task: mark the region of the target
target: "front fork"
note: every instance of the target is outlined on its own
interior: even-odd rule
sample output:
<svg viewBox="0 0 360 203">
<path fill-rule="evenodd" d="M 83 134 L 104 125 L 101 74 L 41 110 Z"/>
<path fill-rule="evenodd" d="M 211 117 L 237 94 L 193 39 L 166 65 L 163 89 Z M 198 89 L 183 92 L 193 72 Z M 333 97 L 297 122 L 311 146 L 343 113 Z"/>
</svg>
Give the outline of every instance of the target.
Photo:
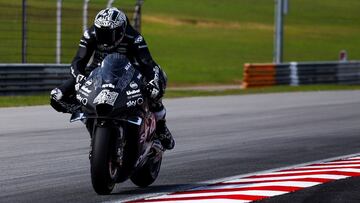
<svg viewBox="0 0 360 203">
<path fill-rule="evenodd" d="M 90 118 L 86 120 L 86 127 L 90 135 L 91 141 L 89 156 L 90 160 L 92 153 L 92 138 L 97 125 L 102 127 L 107 125 L 111 128 L 116 128 L 116 132 L 117 136 L 112 138 L 115 144 L 113 153 L 113 160 L 121 166 L 123 165 L 124 148 L 126 144 L 126 141 L 124 133 L 124 129 L 121 125 L 117 125 L 107 121 Z M 161 159 L 162 155 L 165 150 L 155 134 L 150 136 L 153 141 L 152 142 L 151 146 L 147 152 L 140 156 L 138 161 L 136 165 L 143 161 L 144 158 L 149 159 L 147 158 Z M 128 123 L 139 126 L 143 125 L 143 119 L 139 117 L 134 117 L 123 121 L 125 121 Z"/>
<path fill-rule="evenodd" d="M 91 118 L 88 119 L 87 118 L 85 124 L 90 136 L 90 140 L 91 140 L 90 144 L 89 159 L 90 159 L 92 155 L 93 143 L 93 136 L 95 132 L 97 126 L 102 127 L 108 125 L 108 127 L 116 129 L 115 131 L 117 136 L 113 137 L 112 138 L 115 145 L 113 148 L 112 154 L 114 154 L 112 156 L 115 162 L 117 162 L 120 166 L 122 165 L 123 151 L 125 145 L 124 132 L 123 128 L 122 126 L 118 127 L 115 127 L 115 125 L 109 125 L 104 121 L 99 121 L 95 119 Z"/>
<path fill-rule="evenodd" d="M 124 146 L 126 145 L 126 142 L 124 138 L 124 131 L 122 126 L 120 126 L 118 135 L 116 139 L 115 147 L 116 153 L 116 162 L 121 166 L 122 166 L 124 150 Z"/>
</svg>

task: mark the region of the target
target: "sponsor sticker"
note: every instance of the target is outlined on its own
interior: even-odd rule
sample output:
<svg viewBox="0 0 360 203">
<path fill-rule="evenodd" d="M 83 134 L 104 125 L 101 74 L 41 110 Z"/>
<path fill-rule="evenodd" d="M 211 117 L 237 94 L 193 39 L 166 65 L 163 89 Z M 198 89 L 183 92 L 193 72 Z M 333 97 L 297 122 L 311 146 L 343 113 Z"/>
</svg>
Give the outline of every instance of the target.
<svg viewBox="0 0 360 203">
<path fill-rule="evenodd" d="M 143 97 L 139 98 L 135 100 L 131 100 L 126 103 L 128 108 L 131 107 L 133 107 L 137 105 L 142 105 L 144 103 L 144 99 L 142 98 Z"/>
<path fill-rule="evenodd" d="M 92 79 L 90 79 L 85 82 L 85 86 L 89 86 L 92 85 L 93 82 Z"/>
<path fill-rule="evenodd" d="M 142 105 L 144 102 L 143 98 L 138 98 L 137 100 L 137 104 L 140 105 Z"/>
<path fill-rule="evenodd" d="M 89 36 L 88 30 L 86 30 L 83 35 L 85 39 L 90 39 L 90 34 Z"/>
<path fill-rule="evenodd" d="M 77 94 L 76 97 L 77 100 L 81 101 L 82 99 L 81 95 Z"/>
<path fill-rule="evenodd" d="M 125 66 L 125 70 L 129 70 L 131 67 L 132 66 L 130 62 Z"/>
<path fill-rule="evenodd" d="M 132 100 L 130 101 L 129 101 L 125 104 L 127 104 L 127 107 L 132 107 L 137 105 L 137 101 L 133 100 Z"/>
<path fill-rule="evenodd" d="M 108 104 L 113 106 L 119 94 L 116 92 L 110 92 L 112 91 L 105 89 L 107 90 L 102 90 L 94 100 L 93 103 L 96 104 Z"/>
<path fill-rule="evenodd" d="M 135 40 L 135 44 L 141 43 L 143 40 L 143 38 L 140 34 Z"/>
<path fill-rule="evenodd" d="M 90 91 L 86 86 L 82 86 L 81 89 L 82 90 L 87 93 L 89 93 L 87 94 L 91 93 L 91 89 Z"/>
<path fill-rule="evenodd" d="M 130 87 L 133 89 L 137 89 L 138 88 L 138 84 L 136 82 L 132 81 L 130 84 Z"/>
<path fill-rule="evenodd" d="M 89 96 L 89 94 L 85 92 L 80 89 L 79 92 L 87 97 Z"/>
<path fill-rule="evenodd" d="M 87 98 L 83 98 L 81 95 L 77 94 L 76 97 L 77 100 L 82 104 L 86 106 L 88 102 L 88 99 Z"/>
<path fill-rule="evenodd" d="M 138 90 L 130 90 L 126 91 L 126 93 L 128 96 L 140 93 L 140 89 L 136 89 Z"/>
<path fill-rule="evenodd" d="M 104 84 L 103 83 L 102 88 L 114 88 L 116 87 L 112 84 Z"/>
<path fill-rule="evenodd" d="M 127 99 L 131 99 L 139 97 L 143 96 L 142 95 L 140 92 L 139 94 L 131 95 L 127 97 Z"/>
<path fill-rule="evenodd" d="M 137 77 L 139 80 L 142 78 L 142 74 L 139 73 Z"/>
</svg>

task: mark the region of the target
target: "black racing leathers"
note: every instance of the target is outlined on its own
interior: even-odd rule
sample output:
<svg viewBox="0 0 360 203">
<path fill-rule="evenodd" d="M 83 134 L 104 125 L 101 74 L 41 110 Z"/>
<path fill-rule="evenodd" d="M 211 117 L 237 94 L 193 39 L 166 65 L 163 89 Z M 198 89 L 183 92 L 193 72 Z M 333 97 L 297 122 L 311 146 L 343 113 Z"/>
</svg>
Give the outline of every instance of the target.
<svg viewBox="0 0 360 203">
<path fill-rule="evenodd" d="M 162 95 L 166 87 L 166 76 L 157 63 L 153 59 L 150 53 L 147 45 L 144 39 L 131 25 L 127 25 L 126 32 L 123 38 L 117 42 L 112 46 L 108 47 L 97 43 L 95 34 L 94 25 L 85 31 L 80 41 L 79 48 L 76 55 L 73 60 L 71 66 L 71 74 L 73 78 L 69 80 L 75 81 L 75 78 L 80 74 L 88 76 L 93 69 L 100 66 L 104 58 L 110 53 L 117 52 L 126 55 L 135 68 L 137 68 L 145 77 L 148 82 L 158 76 L 160 91 Z M 70 89 L 69 84 L 75 82 L 67 82 L 59 88 L 63 91 L 66 96 Z"/>
<path fill-rule="evenodd" d="M 153 97 L 151 93 L 150 97 L 149 108 L 155 115 L 157 122 L 157 133 L 161 142 L 165 149 L 172 149 L 175 143 L 173 138 L 165 123 L 166 110 L 162 102 L 162 97 L 165 91 L 167 79 L 165 74 L 161 69 L 154 61 L 151 56 L 147 45 L 144 39 L 131 25 L 127 25 L 126 31 L 124 37 L 118 41 L 111 47 L 102 45 L 96 41 L 95 31 L 93 26 L 86 30 L 80 41 L 79 48 L 76 55 L 73 60 L 71 66 L 71 77 L 58 88 L 62 91 L 53 91 L 58 93 L 62 93 L 62 99 L 58 100 L 54 100 L 54 94 L 51 98 L 51 104 L 55 110 L 66 113 L 72 113 L 74 108 L 73 104 L 77 103 L 75 95 L 75 84 L 80 81 L 76 81 L 81 75 L 88 76 L 92 70 L 100 66 L 104 58 L 111 53 L 119 53 L 125 55 L 130 61 L 134 67 L 140 71 L 147 81 L 150 87 L 155 86 L 158 92 L 157 96 Z M 92 119 L 87 119 L 87 127 L 91 136 L 92 132 L 90 127 L 94 124 Z"/>
</svg>

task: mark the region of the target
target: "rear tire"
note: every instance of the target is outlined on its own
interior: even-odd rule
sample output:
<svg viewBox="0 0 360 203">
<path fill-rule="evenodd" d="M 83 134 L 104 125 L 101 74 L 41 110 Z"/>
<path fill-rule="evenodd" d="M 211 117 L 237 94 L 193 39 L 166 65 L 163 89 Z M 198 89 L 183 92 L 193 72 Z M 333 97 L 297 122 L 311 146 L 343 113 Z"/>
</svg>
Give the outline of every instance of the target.
<svg viewBox="0 0 360 203">
<path fill-rule="evenodd" d="M 96 193 L 100 195 L 106 195 L 110 194 L 114 187 L 117 174 L 118 170 L 116 165 L 112 164 L 111 155 L 111 151 L 112 147 L 110 142 L 113 131 L 111 129 L 102 127 L 97 127 L 93 136 L 92 145 L 93 148 L 90 163 L 91 161 L 91 178 L 93 187 Z"/>
<path fill-rule="evenodd" d="M 148 160 L 143 167 L 142 167 L 135 172 L 131 177 L 131 181 L 136 185 L 140 187 L 146 187 L 153 183 L 156 179 L 157 178 L 160 171 L 161 164 L 162 160 L 162 156 L 158 159 L 160 160 L 156 160 L 156 157 L 153 157 Z"/>
</svg>

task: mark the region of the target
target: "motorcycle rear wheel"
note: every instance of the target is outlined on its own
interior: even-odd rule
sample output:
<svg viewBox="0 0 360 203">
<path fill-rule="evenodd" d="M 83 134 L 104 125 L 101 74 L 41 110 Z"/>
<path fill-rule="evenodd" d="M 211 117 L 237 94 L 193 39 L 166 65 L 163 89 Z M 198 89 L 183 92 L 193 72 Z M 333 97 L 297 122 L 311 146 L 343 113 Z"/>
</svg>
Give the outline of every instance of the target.
<svg viewBox="0 0 360 203">
<path fill-rule="evenodd" d="M 160 158 L 156 159 L 156 157 L 149 158 L 149 159 L 144 165 L 144 166 L 137 170 L 130 178 L 132 182 L 136 185 L 140 187 L 146 187 L 153 183 L 156 179 L 157 178 L 160 171 L 161 164 L 162 160 L 162 155 Z"/>
<path fill-rule="evenodd" d="M 97 127 L 93 136 L 92 152 L 91 161 L 90 159 L 91 167 L 91 178 L 93 187 L 96 193 L 100 195 L 107 195 L 111 193 L 114 187 L 116 178 L 118 171 L 116 164 L 113 164 L 111 157 L 111 137 L 113 132 L 111 129 L 103 127 Z"/>
</svg>

